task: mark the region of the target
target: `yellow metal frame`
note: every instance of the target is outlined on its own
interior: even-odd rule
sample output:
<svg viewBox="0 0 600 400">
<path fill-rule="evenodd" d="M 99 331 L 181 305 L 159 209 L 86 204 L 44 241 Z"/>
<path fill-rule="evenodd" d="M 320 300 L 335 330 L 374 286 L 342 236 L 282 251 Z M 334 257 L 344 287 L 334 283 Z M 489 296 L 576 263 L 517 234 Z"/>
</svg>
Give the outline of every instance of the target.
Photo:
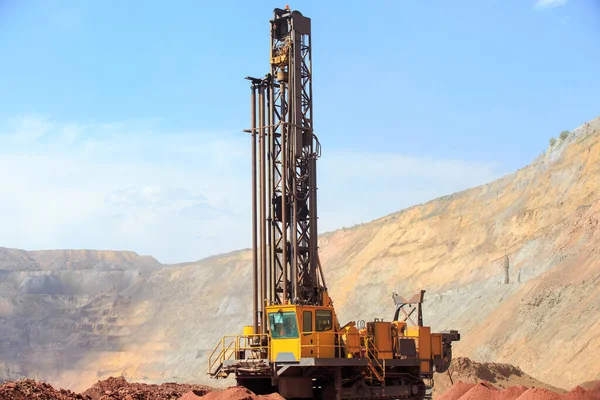
<svg viewBox="0 0 600 400">
<path fill-rule="evenodd" d="M 255 334 L 250 327 L 245 327 L 244 335 L 228 335 L 223 337 L 220 342 L 208 357 L 208 371 L 211 376 L 225 376 L 228 372 L 221 372 L 222 365 L 229 360 L 238 360 L 260 359 L 270 362 L 274 362 L 279 354 L 287 353 L 288 358 L 291 354 L 297 361 L 301 358 L 334 358 L 341 357 L 342 349 L 346 349 L 346 343 L 335 343 L 335 335 L 343 335 L 344 330 L 338 330 L 335 312 L 332 306 L 302 306 L 289 304 L 265 307 L 268 314 L 275 312 L 294 312 L 297 326 L 298 337 L 273 337 L 268 333 Z M 421 373 L 430 372 L 432 359 L 441 357 L 441 334 L 431 334 L 430 327 L 408 327 L 405 334 L 397 337 L 414 340 L 417 348 L 417 356 L 412 358 L 418 359 Z M 367 359 L 370 373 L 370 379 L 376 379 L 383 383 L 385 379 L 385 371 L 387 351 L 381 352 L 376 345 L 373 337 L 360 333 L 360 352 L 354 356 Z M 317 310 L 327 310 L 332 312 L 332 330 L 320 331 L 313 330 L 304 332 L 304 311 L 311 311 L 311 327 L 316 328 L 316 314 Z"/>
<path fill-rule="evenodd" d="M 335 356 L 335 351 L 344 348 L 344 344 L 335 344 L 335 335 L 340 333 L 335 331 L 313 331 L 309 332 L 302 332 L 301 335 L 305 335 L 307 336 L 312 335 L 315 339 L 315 343 L 309 344 L 302 344 L 300 340 L 299 354 L 305 354 L 304 350 L 308 349 L 315 350 L 310 356 L 309 358 L 322 358 L 321 349 L 333 349 L 333 353 Z M 321 340 L 322 337 L 325 337 L 330 340 Z M 327 354 L 331 354 L 331 352 L 327 350 Z"/>
<path fill-rule="evenodd" d="M 234 357 L 242 351 L 250 351 L 262 353 L 266 349 L 268 360 L 270 356 L 269 334 L 255 334 L 251 335 L 227 335 L 223 337 L 219 343 L 208 357 L 208 373 L 212 375 L 216 374 L 219 370 L 224 362 L 228 360 L 235 359 Z M 250 344 L 254 342 L 252 341 L 260 343 L 258 345 Z M 261 344 L 266 341 L 266 345 Z"/>
</svg>

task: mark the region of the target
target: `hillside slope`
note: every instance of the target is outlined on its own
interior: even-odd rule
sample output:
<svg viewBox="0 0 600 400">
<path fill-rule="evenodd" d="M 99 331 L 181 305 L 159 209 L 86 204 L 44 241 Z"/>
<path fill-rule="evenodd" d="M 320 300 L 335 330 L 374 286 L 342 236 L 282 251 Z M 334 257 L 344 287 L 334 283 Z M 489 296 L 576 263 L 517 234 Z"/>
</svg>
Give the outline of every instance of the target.
<svg viewBox="0 0 600 400">
<path fill-rule="evenodd" d="M 600 248 L 600 118 L 577 128 L 564 143 L 559 143 L 527 167 L 494 182 L 420 205 L 354 228 L 327 233 L 320 238 L 321 259 L 340 319 L 392 318 L 391 292 L 409 294 L 426 288 L 425 321 L 436 329 L 459 329 L 463 335 L 455 353 L 475 360 L 512 363 L 533 377 L 557 387 L 569 388 L 580 382 L 600 378 L 600 268 L 598 264 Z M 162 266 L 153 259 L 132 253 L 68 251 L 40 252 L 0 249 L 0 380 L 27 375 L 78 391 L 100 378 L 123 374 L 126 378 L 158 382 L 165 380 L 206 381 L 206 356 L 223 334 L 237 333 L 250 319 L 250 253 L 244 250 L 184 265 Z M 510 262 L 510 284 L 504 284 L 502 259 L 508 254 Z"/>
<path fill-rule="evenodd" d="M 344 319 L 356 315 L 371 317 L 378 316 L 377 305 L 388 305 L 390 292 L 411 293 L 419 288 L 427 289 L 426 321 L 436 329 L 457 328 L 463 332 L 463 339 L 456 348 L 457 353 L 478 360 L 510 363 L 555 386 L 569 386 L 600 374 L 600 365 L 594 359 L 600 355 L 600 264 L 600 226 L 600 118 L 575 130 L 572 137 L 529 166 L 497 181 L 394 214 L 357 228 L 328 235 L 322 241 L 322 262 L 327 266 L 329 279 L 338 284 L 331 287 Z M 504 285 L 503 255 L 509 255 L 511 284 Z"/>
</svg>

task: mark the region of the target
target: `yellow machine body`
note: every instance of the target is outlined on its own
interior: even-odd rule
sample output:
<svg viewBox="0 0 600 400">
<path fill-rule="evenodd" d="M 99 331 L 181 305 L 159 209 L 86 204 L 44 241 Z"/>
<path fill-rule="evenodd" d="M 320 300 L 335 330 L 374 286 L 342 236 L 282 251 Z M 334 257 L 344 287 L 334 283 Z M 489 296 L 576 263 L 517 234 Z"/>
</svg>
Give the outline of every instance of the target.
<svg viewBox="0 0 600 400">
<path fill-rule="evenodd" d="M 346 357 L 349 358 L 359 357 L 361 350 L 361 337 L 358 329 L 356 328 L 354 323 L 352 323 L 342 329 L 342 341 L 345 345 L 346 353 Z"/>
<path fill-rule="evenodd" d="M 297 361 L 303 358 L 334 358 L 343 357 L 347 358 L 366 357 L 382 360 L 414 358 L 418 361 L 420 372 L 424 374 L 431 373 L 433 368 L 431 360 L 443 358 L 442 334 L 431 334 L 431 328 L 424 326 L 407 326 L 405 321 L 384 322 L 378 320 L 366 323 L 366 329 L 357 329 L 354 322 L 338 328 L 334 308 L 330 306 L 278 305 L 266 307 L 269 335 L 269 358 L 271 362 L 282 362 Z M 244 327 L 244 336 L 253 335 L 252 327 Z"/>
<path fill-rule="evenodd" d="M 367 323 L 367 330 L 368 334 L 372 339 L 373 344 L 377 351 L 379 359 L 393 359 L 393 349 L 392 326 L 392 322 L 375 321 Z"/>
<path fill-rule="evenodd" d="M 317 367 L 329 374 L 341 373 L 347 364 L 346 372 L 358 368 L 365 383 L 370 387 L 371 395 L 380 395 L 392 393 L 397 396 L 420 400 L 423 393 L 422 377 L 432 379 L 434 371 L 441 372 L 446 371 L 450 363 L 451 355 L 448 344 L 453 340 L 461 340 L 457 332 L 431 333 L 431 327 L 418 325 L 408 325 L 405 320 L 388 322 L 380 320 L 357 323 L 353 321 L 343 326 L 339 325 L 330 297 L 324 295 L 327 305 L 302 305 L 298 304 L 272 305 L 265 307 L 267 325 L 256 330 L 251 326 L 244 326 L 242 335 L 224 338 L 209 358 L 209 371 L 216 371 L 213 375 L 225 377 L 232 372 L 236 373 L 238 381 L 254 390 L 269 390 L 272 371 L 285 367 L 286 374 L 277 376 L 277 391 L 290 397 L 310 397 L 315 393 L 320 393 L 319 398 L 329 398 L 325 392 L 312 392 L 313 379 L 303 375 L 305 371 L 310 371 Z M 416 378 L 393 387 L 387 384 L 406 373 Z M 256 362 L 255 370 L 262 377 L 258 380 L 239 373 L 249 369 Z M 356 388 L 344 393 L 350 398 L 360 397 L 360 390 Z"/>
</svg>

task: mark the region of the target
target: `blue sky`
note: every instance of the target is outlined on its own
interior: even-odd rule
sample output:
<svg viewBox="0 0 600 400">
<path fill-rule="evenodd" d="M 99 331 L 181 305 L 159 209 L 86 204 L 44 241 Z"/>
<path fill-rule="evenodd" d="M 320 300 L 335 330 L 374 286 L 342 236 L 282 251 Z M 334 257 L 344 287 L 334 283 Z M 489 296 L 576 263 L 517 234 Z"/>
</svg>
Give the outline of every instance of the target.
<svg viewBox="0 0 600 400">
<path fill-rule="evenodd" d="M 187 261 L 249 245 L 249 139 L 241 132 L 249 123 L 249 87 L 243 76 L 265 74 L 268 68 L 269 20 L 273 8 L 286 5 L 274 2 L 120 1 L 29 2 L 1 1 L 0 6 L 0 169 L 5 187 L 0 202 L 0 246 L 30 249 L 57 248 L 125 249 L 153 255 L 163 262 Z M 366 221 L 429 199 L 489 181 L 527 164 L 546 149 L 549 137 L 600 115 L 600 0 L 531 0 L 399 1 L 303 2 L 289 4 L 313 19 L 315 127 L 325 150 L 319 166 L 321 230 L 329 230 Z"/>
</svg>

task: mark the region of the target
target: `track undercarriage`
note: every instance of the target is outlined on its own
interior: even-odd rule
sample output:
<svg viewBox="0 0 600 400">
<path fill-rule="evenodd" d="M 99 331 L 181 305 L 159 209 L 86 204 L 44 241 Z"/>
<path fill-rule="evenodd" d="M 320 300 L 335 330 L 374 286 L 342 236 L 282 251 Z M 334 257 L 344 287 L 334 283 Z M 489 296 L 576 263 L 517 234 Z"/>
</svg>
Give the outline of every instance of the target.
<svg viewBox="0 0 600 400">
<path fill-rule="evenodd" d="M 370 359 L 344 359 L 336 358 L 328 359 L 302 358 L 298 362 L 292 363 L 269 362 L 262 359 L 225 361 L 221 372 L 224 376 L 235 374 L 237 384 L 245 387 L 257 394 L 268 394 L 277 392 L 287 399 L 321 399 L 325 400 L 360 399 L 392 399 L 421 400 L 426 398 L 427 387 L 417 365 L 409 365 L 409 360 L 388 360 L 388 366 L 383 359 L 376 364 L 382 366 L 376 370 Z"/>
<path fill-rule="evenodd" d="M 375 400 L 392 399 L 417 400 L 425 399 L 427 387 L 422 379 L 418 377 L 418 368 L 412 370 L 408 369 L 399 370 L 391 368 L 387 371 L 385 380 L 381 382 L 369 376 L 369 370 L 358 367 L 316 367 L 308 369 L 300 367 L 296 369 L 288 367 L 283 375 L 263 374 L 240 373 L 236 378 L 237 384 L 245 387 L 257 394 L 268 394 L 277 392 L 287 399 L 311 399 L 334 400 L 343 399 L 366 400 L 371 399 Z"/>
</svg>

